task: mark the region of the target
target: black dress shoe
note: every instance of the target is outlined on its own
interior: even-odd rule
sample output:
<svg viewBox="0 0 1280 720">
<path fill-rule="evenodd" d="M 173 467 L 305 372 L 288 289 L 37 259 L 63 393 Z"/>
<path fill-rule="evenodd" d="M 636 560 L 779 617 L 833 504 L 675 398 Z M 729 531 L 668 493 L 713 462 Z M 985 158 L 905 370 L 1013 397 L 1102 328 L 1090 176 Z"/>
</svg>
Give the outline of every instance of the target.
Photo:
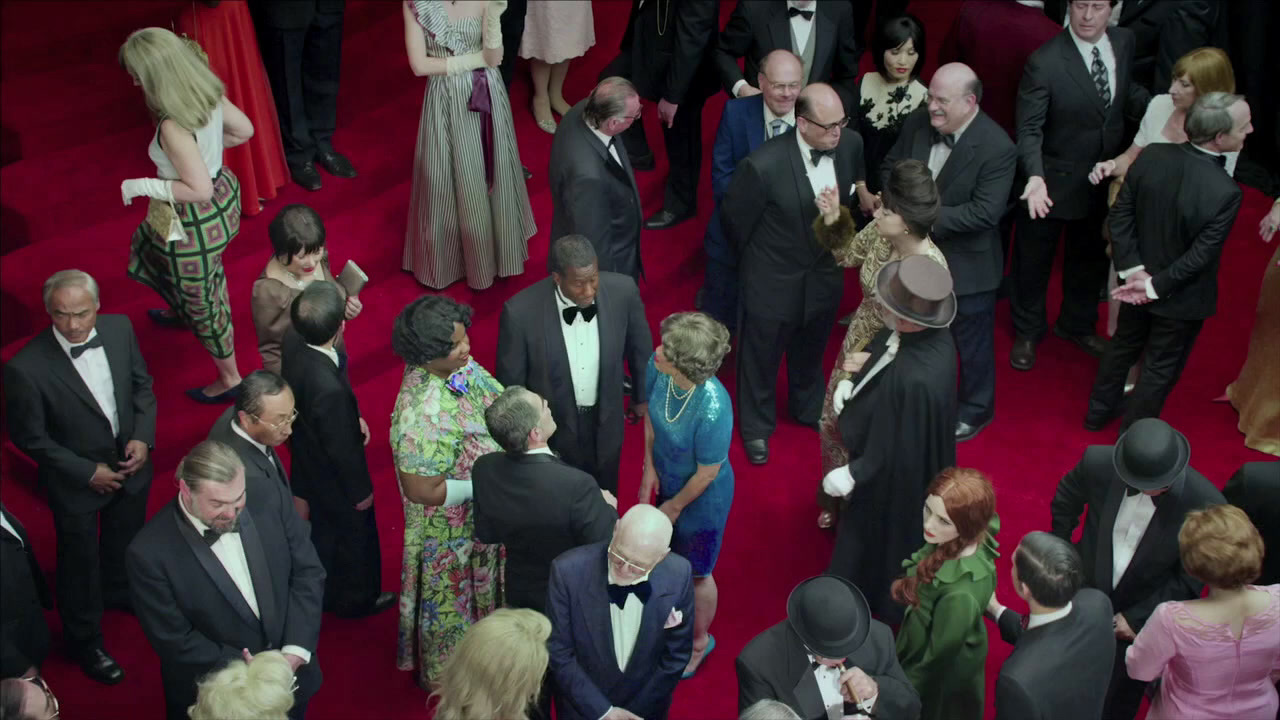
<svg viewBox="0 0 1280 720">
<path fill-rule="evenodd" d="M 533 176 L 533 172 L 526 167 L 527 166 L 522 166 L 522 172 L 525 180 L 530 180 Z"/>
<path fill-rule="evenodd" d="M 1016 338 L 1009 356 L 1010 362 L 1013 368 L 1023 371 L 1031 370 L 1034 366 L 1036 359 L 1036 345 L 1035 341 L 1025 338 Z"/>
<path fill-rule="evenodd" d="M 1056 326 L 1053 331 L 1055 335 L 1079 347 L 1092 356 L 1100 359 L 1104 354 L 1107 348 L 1108 344 L 1107 340 L 1095 334 L 1081 335 L 1071 335 L 1066 333 Z"/>
<path fill-rule="evenodd" d="M 642 171 L 652 171 L 656 166 L 654 154 L 650 153 L 642 156 L 629 156 L 629 160 L 633 170 Z"/>
<path fill-rule="evenodd" d="M 1114 420 L 1124 413 L 1127 407 L 1128 397 L 1122 399 L 1120 403 L 1109 412 L 1099 413 L 1090 412 L 1086 414 L 1083 425 L 1086 430 L 1092 432 L 1097 432 L 1102 430 Z"/>
<path fill-rule="evenodd" d="M 653 230 L 669 228 L 692 218 L 694 213 L 687 213 L 682 215 L 678 215 L 671 211 L 664 209 L 651 216 L 645 223 L 645 228 Z"/>
<path fill-rule="evenodd" d="M 290 167 L 290 172 L 292 180 L 301 187 L 309 191 L 317 191 L 321 189 L 322 185 L 321 177 L 313 162 L 308 162 L 303 165 L 296 167 Z"/>
<path fill-rule="evenodd" d="M 987 420 L 974 425 L 962 421 L 958 421 L 955 429 L 955 441 L 958 443 L 973 439 L 987 426 L 991 423 L 992 419 Z"/>
<path fill-rule="evenodd" d="M 107 654 L 103 648 L 95 648 L 82 653 L 79 658 L 79 663 L 82 670 L 88 677 L 102 684 L 113 685 L 120 683 L 124 678 L 124 672 L 112 657 Z"/>
<path fill-rule="evenodd" d="M 756 465 L 762 465 L 767 462 L 769 453 L 768 441 L 764 439 L 750 440 L 743 442 L 749 463 Z"/>
<path fill-rule="evenodd" d="M 319 153 L 316 158 L 316 163 L 332 175 L 337 177 L 349 179 L 357 177 L 357 172 L 347 158 L 338 152 L 330 150 L 330 151 Z"/>
<path fill-rule="evenodd" d="M 237 385 L 217 395 L 207 395 L 202 388 L 195 388 L 189 389 L 184 393 L 191 399 L 199 403 L 213 405 L 234 403 L 239 394 L 241 385 Z"/>
<path fill-rule="evenodd" d="M 359 610 L 336 613 L 341 617 L 352 618 L 369 617 L 383 612 L 394 605 L 398 598 L 398 593 L 388 591 L 379 593 L 371 603 Z"/>
<path fill-rule="evenodd" d="M 185 327 L 184 321 L 177 315 L 162 309 L 153 308 L 147 310 L 147 316 L 152 322 L 161 327 L 172 328 L 181 328 Z"/>
</svg>

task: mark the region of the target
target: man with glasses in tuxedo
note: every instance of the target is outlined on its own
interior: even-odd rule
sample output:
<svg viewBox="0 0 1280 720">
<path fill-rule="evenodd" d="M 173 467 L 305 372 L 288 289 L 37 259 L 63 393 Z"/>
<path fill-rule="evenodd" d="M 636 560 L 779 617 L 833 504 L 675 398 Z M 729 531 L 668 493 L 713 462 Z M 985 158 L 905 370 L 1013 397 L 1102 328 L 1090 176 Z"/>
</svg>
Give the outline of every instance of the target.
<svg viewBox="0 0 1280 720">
<path fill-rule="evenodd" d="M 290 485 L 290 479 L 275 449 L 286 442 L 292 434 L 294 421 L 298 418 L 293 391 L 282 377 L 270 371 L 258 370 L 243 379 L 240 393 L 233 406 L 225 411 L 214 424 L 207 438 L 231 446 L 245 466 L 246 486 L 250 503 L 258 508 L 273 502 L 276 495 L 270 487 L 272 483 L 284 484 L 293 497 L 293 501 L 298 513 L 305 519 L 309 518 L 309 506 L 305 490 Z"/>
</svg>

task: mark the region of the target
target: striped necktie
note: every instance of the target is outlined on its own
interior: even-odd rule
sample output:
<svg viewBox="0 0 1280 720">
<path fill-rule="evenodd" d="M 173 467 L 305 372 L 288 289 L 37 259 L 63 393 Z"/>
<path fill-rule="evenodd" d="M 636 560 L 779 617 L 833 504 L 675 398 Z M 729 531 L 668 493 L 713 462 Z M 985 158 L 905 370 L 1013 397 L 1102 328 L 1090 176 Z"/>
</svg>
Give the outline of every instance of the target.
<svg viewBox="0 0 1280 720">
<path fill-rule="evenodd" d="M 1092 58 L 1091 71 L 1095 86 L 1102 100 L 1105 107 L 1109 107 L 1111 103 L 1111 90 L 1109 84 L 1107 70 L 1102 60 L 1099 48 L 1095 45 L 1092 51 Z"/>
<path fill-rule="evenodd" d="M 770 138 L 776 137 L 783 133 L 787 129 L 789 128 L 788 124 L 782 119 L 775 119 L 770 123 L 771 131 Z"/>
</svg>

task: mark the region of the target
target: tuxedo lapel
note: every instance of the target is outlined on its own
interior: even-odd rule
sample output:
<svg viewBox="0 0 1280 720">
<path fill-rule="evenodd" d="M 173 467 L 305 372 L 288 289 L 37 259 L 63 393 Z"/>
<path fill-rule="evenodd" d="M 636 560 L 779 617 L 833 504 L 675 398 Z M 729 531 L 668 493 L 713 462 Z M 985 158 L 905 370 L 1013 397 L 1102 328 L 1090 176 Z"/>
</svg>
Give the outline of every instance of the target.
<svg viewBox="0 0 1280 720">
<path fill-rule="evenodd" d="M 1125 495 L 1125 485 L 1117 479 L 1110 481 L 1099 524 L 1097 543 L 1097 556 L 1094 563 L 1095 571 L 1094 586 L 1110 594 L 1114 589 L 1112 582 L 1113 572 L 1113 534 L 1120 505 Z"/>
<path fill-rule="evenodd" d="M 569 420 L 566 429 L 576 434 L 576 425 L 577 419 L 576 404 L 572 391 L 573 386 L 570 365 L 562 327 L 560 311 L 556 298 L 556 285 L 550 277 L 545 281 L 545 290 L 540 295 L 538 313 L 542 318 L 543 336 L 548 388 L 568 388 L 567 400 L 572 407 L 562 415 Z M 562 392 L 559 397 L 546 399 L 551 403 L 565 403 L 566 395 Z"/>
<path fill-rule="evenodd" d="M 793 47 L 793 40 L 789 18 L 783 6 L 780 2 L 774 16 L 767 25 L 768 32 L 774 48 L 785 48 L 793 51 L 798 57 L 802 51 Z M 748 79 L 749 82 L 754 79 Z"/>
<path fill-rule="evenodd" d="M 815 3 L 815 14 L 813 18 L 811 29 L 811 41 L 814 45 L 810 75 L 824 67 L 825 67 L 824 59 L 826 55 L 835 45 L 835 27 L 832 21 L 823 11 L 824 3 Z M 827 78 L 820 78 L 808 77 L 806 82 L 822 82 Z M 801 54 L 798 49 L 795 54 Z"/>
<path fill-rule="evenodd" d="M 582 601 L 579 605 L 584 630 L 592 638 L 599 661 L 600 667 L 609 669 L 609 677 L 602 685 L 611 685 L 622 672 L 618 667 L 614 649 L 612 625 L 609 608 L 611 602 L 607 591 L 608 579 L 605 546 L 601 544 L 599 555 L 593 559 L 586 577 L 582 578 L 580 586 L 583 590 Z"/>
<path fill-rule="evenodd" d="M 67 355 L 58 344 L 52 333 L 52 328 L 37 337 L 43 340 L 42 345 L 48 367 L 53 375 L 78 397 L 82 401 L 107 425 L 106 432 L 110 434 L 110 423 L 107 417 Z"/>
<path fill-rule="evenodd" d="M 240 516 L 240 535 L 250 573 L 259 610 L 259 616 L 268 639 L 278 637 L 279 619 L 276 615 L 273 583 L 265 553 L 263 542 L 249 511 L 245 509 Z"/>
<path fill-rule="evenodd" d="M 981 140 L 974 139 L 975 129 L 972 124 L 955 144 L 950 155 L 939 172 L 935 181 L 940 194 L 945 192 L 947 184 L 959 169 L 969 165 L 974 155 L 974 145 Z"/>
<path fill-rule="evenodd" d="M 909 151 L 909 157 L 923 163 L 928 164 L 933 142 L 933 129 L 928 120 L 928 116 L 926 112 L 923 122 L 912 135 Z"/>
<path fill-rule="evenodd" d="M 179 504 L 180 500 L 175 498 L 171 506 L 172 516 L 180 534 L 186 542 L 200 565 L 218 590 L 243 621 L 254 627 L 260 627 L 261 623 L 248 604 L 241 592 L 207 543 L 184 516 Z"/>
<path fill-rule="evenodd" d="M 814 674 L 811 670 L 811 664 L 799 638 L 790 627 L 786 627 L 787 638 L 786 678 L 798 678 L 792 689 L 802 718 L 826 717 L 826 708 Z"/>
<path fill-rule="evenodd" d="M 1130 578 L 1140 573 L 1141 569 L 1150 565 L 1148 561 L 1150 555 L 1164 545 L 1169 535 L 1176 546 L 1176 537 L 1180 528 L 1180 521 L 1184 516 L 1179 506 L 1180 497 L 1175 489 L 1170 489 L 1160 500 L 1148 526 L 1140 539 L 1130 562 L 1113 591 L 1130 584 Z"/>
<path fill-rule="evenodd" d="M 785 149 L 791 160 L 791 164 L 797 198 L 799 213 L 802 219 L 806 217 L 805 209 L 815 207 L 815 195 L 808 177 L 805 164 L 809 160 L 802 157 L 798 144 L 791 139 L 792 134 L 798 132 L 798 129 L 787 135 L 789 146 Z M 812 232 L 805 232 L 806 236 L 811 236 Z M 808 229 L 807 223 L 804 229 Z"/>
<path fill-rule="evenodd" d="M 126 411 L 132 413 L 132 402 L 133 392 L 131 378 L 132 370 L 129 360 L 129 351 L 125 336 L 118 333 L 104 333 L 100 324 L 98 330 L 104 341 L 103 347 L 108 363 L 112 380 L 119 424 L 122 433 L 124 429 L 124 419 Z"/>
<path fill-rule="evenodd" d="M 15 516 L 0 505 L 0 512 L 13 529 L 12 533 L 5 531 L 0 536 L 7 540 L 11 538 L 21 542 L 24 547 L 30 548 L 30 543 L 27 535 L 25 529 Z"/>
<path fill-rule="evenodd" d="M 1091 74 L 1067 30 L 1060 34 L 1060 46 L 1062 57 L 1067 73 L 1079 87 L 1082 92 L 1093 101 L 1094 107 L 1100 115 L 1104 115 L 1106 111 Z M 1119 76 L 1119 55 L 1113 42 L 1113 51 L 1117 58 L 1117 80 Z M 1113 98 L 1115 97 L 1113 87 Z"/>
<path fill-rule="evenodd" d="M 611 297 L 607 291 L 604 283 L 599 283 L 595 300 L 597 313 L 594 321 L 597 326 L 598 341 L 597 402 L 604 397 L 607 390 L 602 384 L 605 377 L 606 359 L 622 357 L 621 349 L 616 346 L 620 340 L 616 329 L 619 325 L 614 314 L 616 309 Z"/>
<path fill-rule="evenodd" d="M 635 669 L 638 657 L 649 657 L 651 647 L 660 640 L 670 609 L 675 604 L 671 598 L 675 595 L 674 589 L 665 585 L 660 589 L 654 585 L 651 577 L 652 594 L 644 607 L 641 621 L 633 651 L 628 659 L 627 672 Z M 664 613 L 664 608 L 669 608 Z M 686 618 L 687 622 L 692 618 Z"/>
<path fill-rule="evenodd" d="M 631 188 L 636 200 L 636 207 L 641 208 L 637 184 L 635 180 L 634 171 L 630 163 L 629 158 L 622 135 L 614 136 L 615 146 L 619 160 L 615 162 L 608 148 L 602 144 L 599 140 L 584 123 L 583 130 L 586 134 L 586 140 L 593 145 L 602 156 L 608 170 L 625 183 Z"/>
</svg>

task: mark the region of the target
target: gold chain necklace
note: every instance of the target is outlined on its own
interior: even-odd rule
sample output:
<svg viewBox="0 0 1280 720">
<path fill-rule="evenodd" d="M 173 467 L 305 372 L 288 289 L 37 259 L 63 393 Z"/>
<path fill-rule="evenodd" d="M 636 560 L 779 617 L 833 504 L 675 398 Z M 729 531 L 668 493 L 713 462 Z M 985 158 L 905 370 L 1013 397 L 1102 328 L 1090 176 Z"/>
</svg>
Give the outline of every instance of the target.
<svg viewBox="0 0 1280 720">
<path fill-rule="evenodd" d="M 674 379 L 669 377 L 669 383 L 664 405 L 664 417 L 668 423 L 674 423 L 682 415 L 697 387 L 696 385 L 692 387 L 682 396 L 676 393 Z M 673 418 L 670 413 L 670 401 L 673 395 L 678 400 L 684 400 L 680 408 Z"/>
<path fill-rule="evenodd" d="M 666 30 L 669 26 L 669 13 L 671 0 L 667 0 L 667 13 L 662 10 L 661 0 L 656 0 L 655 5 L 657 12 L 657 28 L 659 36 L 663 36 Z M 664 18 L 668 21 L 664 24 Z"/>
</svg>

